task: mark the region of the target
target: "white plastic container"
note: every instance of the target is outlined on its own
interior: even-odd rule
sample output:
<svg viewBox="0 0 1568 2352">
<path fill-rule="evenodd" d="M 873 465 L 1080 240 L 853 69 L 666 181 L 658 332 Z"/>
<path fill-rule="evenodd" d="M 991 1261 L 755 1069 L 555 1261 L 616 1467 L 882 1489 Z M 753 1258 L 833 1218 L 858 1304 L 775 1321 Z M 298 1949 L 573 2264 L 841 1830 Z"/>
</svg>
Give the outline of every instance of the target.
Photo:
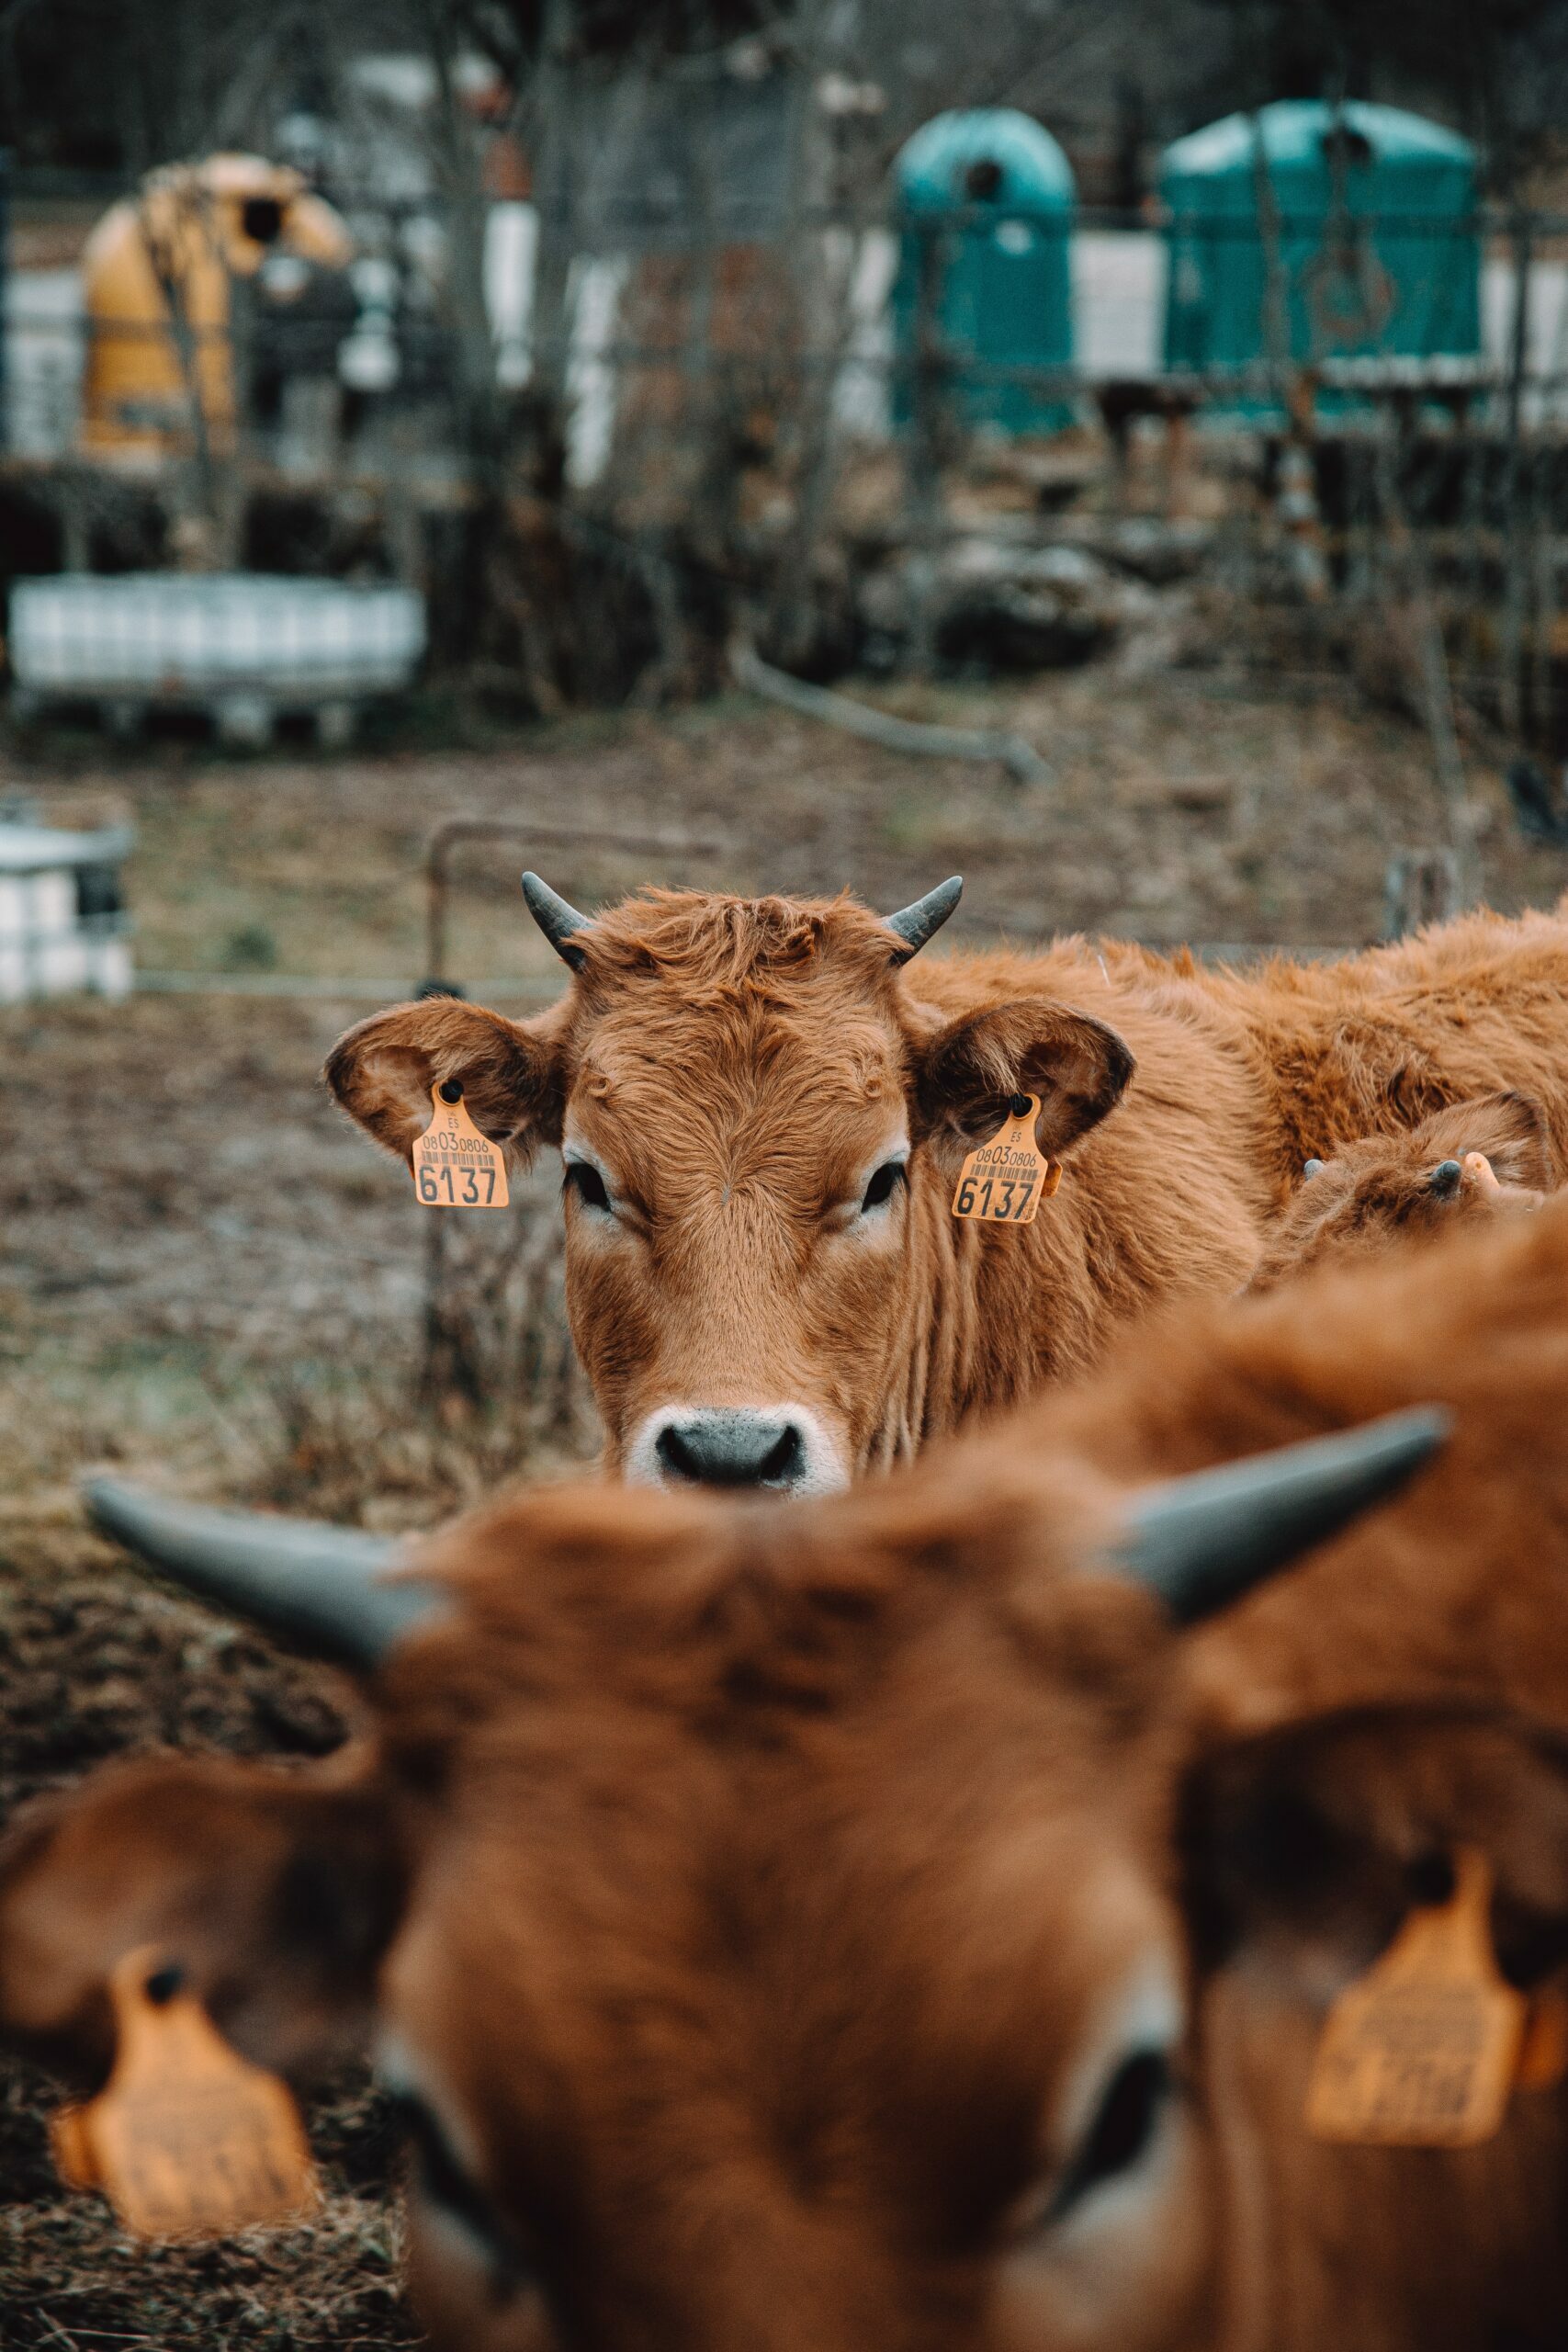
<svg viewBox="0 0 1568 2352">
<path fill-rule="evenodd" d="M 119 887 L 119 868 L 134 842 L 130 828 L 118 827 L 80 833 L 34 824 L 0 821 L 0 1003 L 89 989 L 117 1001 L 129 993 L 133 983 L 128 923 Z"/>
<path fill-rule="evenodd" d="M 9 645 L 17 692 L 28 707 L 65 699 L 92 698 L 133 719 L 152 705 L 197 707 L 254 721 L 234 732 L 265 732 L 276 713 L 351 707 L 363 697 L 407 686 L 425 649 L 424 600 L 412 589 L 248 573 L 186 575 L 146 573 L 112 576 L 71 574 L 17 581 L 11 595 Z"/>
</svg>

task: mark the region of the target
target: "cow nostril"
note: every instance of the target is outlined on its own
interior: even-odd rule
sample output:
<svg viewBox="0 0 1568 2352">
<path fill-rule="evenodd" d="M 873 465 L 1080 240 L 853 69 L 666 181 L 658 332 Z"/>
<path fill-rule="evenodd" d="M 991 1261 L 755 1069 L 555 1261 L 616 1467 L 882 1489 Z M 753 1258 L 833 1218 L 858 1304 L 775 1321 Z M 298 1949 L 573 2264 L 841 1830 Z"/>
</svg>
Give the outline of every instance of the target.
<svg viewBox="0 0 1568 2352">
<path fill-rule="evenodd" d="M 701 1482 L 705 1475 L 695 1453 L 686 1444 L 678 1427 L 672 1424 L 665 1427 L 660 1433 L 656 1442 L 655 1452 L 664 1470 L 673 1477 L 692 1482 Z"/>
<path fill-rule="evenodd" d="M 793 1423 L 786 1426 L 764 1457 L 759 1472 L 759 1483 L 795 1485 L 804 1471 L 804 1448 L 798 1429 Z"/>
<path fill-rule="evenodd" d="M 726 1487 L 793 1487 L 801 1481 L 807 1467 L 805 1441 L 798 1425 L 772 1416 L 726 1409 L 695 1414 L 683 1421 L 666 1424 L 656 1440 L 654 1451 L 665 1476 L 675 1481 Z"/>
</svg>

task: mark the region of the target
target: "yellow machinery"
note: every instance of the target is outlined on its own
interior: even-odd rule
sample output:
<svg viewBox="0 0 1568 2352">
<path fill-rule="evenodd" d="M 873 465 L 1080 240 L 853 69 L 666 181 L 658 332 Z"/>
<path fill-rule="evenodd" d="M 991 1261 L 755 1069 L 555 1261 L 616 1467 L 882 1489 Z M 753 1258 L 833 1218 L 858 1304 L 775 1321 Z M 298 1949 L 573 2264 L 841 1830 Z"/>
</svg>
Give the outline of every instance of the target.
<svg viewBox="0 0 1568 2352">
<path fill-rule="evenodd" d="M 197 401 L 210 447 L 231 447 L 238 405 L 234 341 L 236 281 L 259 279 L 286 300 L 290 283 L 305 281 L 313 267 L 344 270 L 353 254 L 352 241 L 343 219 L 293 171 L 247 154 L 227 153 L 149 174 L 137 196 L 116 204 L 95 227 L 83 256 L 83 276 L 89 336 L 83 394 L 83 443 L 96 453 L 156 458 L 191 448 Z"/>
</svg>

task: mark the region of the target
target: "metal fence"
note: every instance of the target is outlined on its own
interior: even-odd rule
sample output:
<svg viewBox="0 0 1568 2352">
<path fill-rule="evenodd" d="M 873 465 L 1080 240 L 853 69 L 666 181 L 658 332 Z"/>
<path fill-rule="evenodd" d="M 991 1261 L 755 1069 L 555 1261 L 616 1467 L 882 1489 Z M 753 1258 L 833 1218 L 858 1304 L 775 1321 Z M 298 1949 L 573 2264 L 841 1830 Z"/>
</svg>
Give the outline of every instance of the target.
<svg viewBox="0 0 1568 2352">
<path fill-rule="evenodd" d="M 297 474 L 347 465 L 409 464 L 464 442 L 463 409 L 479 390 L 519 391 L 542 379 L 564 388 L 570 412 L 567 478 L 585 488 L 604 475 L 642 377 L 676 375 L 685 386 L 767 386 L 795 413 L 824 401 L 840 432 L 876 442 L 908 421 L 920 386 L 937 382 L 960 424 L 981 391 L 1024 387 L 1072 424 L 1099 416 L 1103 388 L 1140 385 L 1215 412 L 1279 404 L 1282 365 L 1320 368 L 1329 387 L 1366 393 L 1390 379 L 1450 402 L 1496 401 L 1519 378 L 1531 423 L 1568 416 L 1568 217 L 1539 212 L 1436 220 L 1382 215 L 1314 241 L 1309 221 L 1270 224 L 1292 273 L 1313 276 L 1314 348 L 1274 351 L 1260 315 L 1256 357 L 1241 364 L 1175 368 L 1165 363 L 1167 280 L 1173 246 L 1259 246 L 1256 223 L 1231 214 L 1161 226 L 1140 216 L 1080 209 L 1070 224 L 1021 208 L 959 207 L 939 218 L 841 205 L 797 209 L 784 237 L 672 241 L 662 212 L 599 228 L 626 241 L 574 250 L 564 300 L 548 316 L 536 298 L 540 241 L 553 224 L 530 202 L 490 203 L 476 227 L 434 198 L 391 199 L 351 189 L 333 191 L 355 250 L 344 268 L 306 268 L 285 252 L 231 283 L 224 319 L 167 325 L 95 295 L 80 265 L 14 268 L 0 282 L 0 366 L 6 448 L 14 459 L 113 454 L 115 435 L 187 440 L 200 421 L 197 378 L 220 379 L 243 447 Z M 971 257 L 1043 237 L 1066 238 L 1072 265 L 1073 364 L 1040 365 L 1030 356 L 1031 320 L 1016 313 L 998 334 L 980 317 L 955 323 L 945 291 Z M 1480 279 L 1478 348 L 1419 353 L 1399 348 L 1366 283 L 1380 237 L 1398 247 L 1402 269 L 1439 278 L 1473 251 Z M 111 417 L 95 390 L 110 360 L 129 373 L 177 341 L 187 377 L 163 401 L 121 393 Z M 460 266 L 459 244 L 471 231 L 481 249 Z M 1346 299 L 1325 297 L 1325 272 Z"/>
<path fill-rule="evenodd" d="M 966 253 L 1045 232 L 1033 213 L 969 205 L 934 220 L 876 205 L 797 208 L 765 237 L 616 214 L 551 274 L 540 258 L 564 223 L 523 200 L 490 203 L 475 220 L 433 198 L 334 189 L 350 247 L 341 267 L 259 269 L 231 280 L 220 319 L 129 318 L 90 293 L 80 261 L 11 270 L 0 315 L 6 432 L 0 492 L 12 502 L 0 571 L 143 567 L 197 560 L 428 580 L 478 505 L 513 497 L 532 518 L 525 582 L 459 577 L 446 651 L 479 640 L 474 597 L 513 597 L 519 639 L 549 635 L 550 563 L 593 565 L 595 582 L 620 581 L 634 649 L 621 673 L 672 677 L 694 630 L 722 643 L 741 618 L 789 619 L 775 643 L 807 642 L 824 546 L 852 540 L 854 567 L 904 550 L 911 609 L 892 657 L 924 667 L 943 657 L 918 578 L 976 526 L 969 485 L 1010 471 L 1023 486 L 1008 527 L 1037 550 L 1083 535 L 1083 518 L 1152 506 L 1172 522 L 1224 503 L 1234 573 L 1245 556 L 1255 592 L 1391 603 L 1467 614 L 1465 642 L 1448 650 L 1463 680 L 1494 665 L 1489 691 L 1512 723 L 1553 731 L 1568 602 L 1568 218 L 1538 211 L 1427 223 L 1434 273 L 1474 254 L 1479 347 L 1419 353 L 1381 342 L 1377 307 L 1315 299 L 1308 348 L 1260 327 L 1254 357 L 1224 367 L 1170 368 L 1163 359 L 1168 236 L 1142 217 L 1078 211 L 1069 230 L 1074 362 L 1041 366 L 975 317 L 955 319 L 947 290 Z M 1314 258 L 1362 288 L 1377 221 L 1357 224 L 1355 252 L 1320 242 Z M 1055 430 L 998 431 L 987 397 L 1021 389 Z M 525 646 L 516 658 L 546 708 L 562 664 Z M 164 380 L 155 398 L 125 391 L 141 351 L 156 356 Z M 1422 224 L 1399 220 L 1401 266 L 1419 267 Z M 1259 238 L 1257 222 L 1216 221 L 1215 238 Z M 864 650 L 858 623 L 838 633 L 844 660 Z M 1269 234 L 1296 251 L 1299 223 L 1274 222 Z"/>
</svg>

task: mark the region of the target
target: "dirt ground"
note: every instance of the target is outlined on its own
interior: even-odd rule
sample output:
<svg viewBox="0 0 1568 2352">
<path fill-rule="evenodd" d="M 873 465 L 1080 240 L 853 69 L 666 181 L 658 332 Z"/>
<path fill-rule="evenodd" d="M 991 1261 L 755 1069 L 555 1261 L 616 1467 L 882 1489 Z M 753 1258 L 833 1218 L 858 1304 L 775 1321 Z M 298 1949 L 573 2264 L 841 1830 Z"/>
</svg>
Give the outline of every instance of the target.
<svg viewBox="0 0 1568 2352">
<path fill-rule="evenodd" d="M 227 762 L 174 744 L 113 762 L 87 737 L 0 758 L 0 788 L 33 792 L 63 814 L 118 804 L 140 828 L 130 879 L 141 966 L 269 986 L 293 975 L 344 984 L 342 996 L 140 995 L 124 1006 L 55 1001 L 0 1014 L 0 1808 L 69 1780 L 105 1756 L 158 1742 L 290 1756 L 322 1752 L 341 1732 L 333 1682 L 137 1580 L 82 1524 L 73 1483 L 85 1464 L 110 1462 L 178 1488 L 394 1526 L 424 1522 L 502 1475 L 536 1473 L 587 1448 L 581 1412 L 522 1391 L 487 1419 L 420 1400 L 427 1235 L 405 1177 L 340 1120 L 316 1079 L 325 1048 L 386 983 L 401 990 L 425 976 L 421 861 L 431 827 L 453 815 L 524 819 L 528 835 L 461 852 L 446 978 L 540 998 L 559 974 L 515 895 L 525 862 L 588 905 L 646 879 L 782 891 L 854 889 L 890 909 L 956 868 L 967 877 L 955 943 L 1081 927 L 1155 940 L 1349 945 L 1377 935 L 1388 854 L 1438 836 L 1426 743 L 1404 719 L 1359 709 L 1353 695 L 1200 671 L 1139 682 L 1106 665 L 1011 692 L 912 689 L 887 700 L 908 715 L 1017 728 L 1048 757 L 1054 781 L 1020 791 L 996 770 L 909 762 L 745 703 L 546 729 L 482 749 Z M 0 2346 L 85 2352 L 190 2346 L 375 2352 L 412 2340 L 396 2284 L 395 2154 L 378 2101 L 360 2077 L 333 2084 L 310 2111 L 332 2195 L 313 2228 L 191 2253 L 139 2250 L 114 2230 L 97 2199 L 66 2194 L 48 2163 L 42 2116 L 58 2094 L 26 2069 L 0 2072 Z M 1552 899 L 1568 881 L 1568 857 L 1516 840 L 1497 776 L 1474 771 L 1487 896 L 1504 909 Z M 547 1317 L 555 1172 L 544 1166 L 523 1194 L 535 1317 Z M 451 1280 L 476 1280 L 474 1240 L 452 1241 Z M 538 1332 L 513 1354 L 539 1385 Z M 659 853 L 625 845 L 650 831 L 676 838 Z"/>
</svg>

